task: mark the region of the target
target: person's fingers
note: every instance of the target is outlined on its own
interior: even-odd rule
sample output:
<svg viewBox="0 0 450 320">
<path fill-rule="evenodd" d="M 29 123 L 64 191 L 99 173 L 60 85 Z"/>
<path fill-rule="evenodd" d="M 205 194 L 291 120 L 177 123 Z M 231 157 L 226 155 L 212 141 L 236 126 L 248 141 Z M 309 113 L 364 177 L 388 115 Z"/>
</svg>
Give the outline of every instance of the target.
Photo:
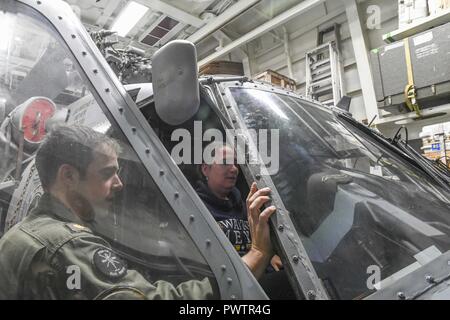
<svg viewBox="0 0 450 320">
<path fill-rule="evenodd" d="M 281 265 L 282 267 L 281 260 L 278 255 L 274 255 L 271 260 L 271 265 L 274 269 L 274 270 L 278 272 L 279 270 L 280 272 Z"/>
<path fill-rule="evenodd" d="M 276 207 L 275 206 L 271 206 L 267 208 L 259 215 L 259 220 L 263 222 L 268 222 L 269 219 L 272 214 L 276 211 Z"/>
<path fill-rule="evenodd" d="M 246 199 L 247 206 L 249 205 L 249 201 L 253 194 L 258 190 L 257 187 L 256 183 L 254 182 L 253 182 L 250 188 L 249 194 L 248 195 Z"/>
<path fill-rule="evenodd" d="M 278 272 L 280 271 L 280 267 L 279 269 L 278 265 L 276 261 L 273 261 L 271 264 L 275 271 Z"/>
<path fill-rule="evenodd" d="M 251 214 L 255 214 L 258 215 L 258 211 L 262 206 L 262 205 L 270 200 L 270 197 L 266 196 L 261 196 L 257 198 L 256 199 L 256 200 L 251 203 L 249 207 L 249 210 Z"/>
<path fill-rule="evenodd" d="M 275 255 L 273 259 L 278 269 L 278 272 L 283 266 L 283 264 L 280 257 L 277 255 Z"/>
<path fill-rule="evenodd" d="M 247 205 L 251 205 L 252 202 L 256 200 L 255 199 L 261 196 L 263 196 L 270 195 L 271 191 L 271 189 L 269 188 L 264 188 L 257 191 L 248 198 L 248 200 Z"/>
</svg>

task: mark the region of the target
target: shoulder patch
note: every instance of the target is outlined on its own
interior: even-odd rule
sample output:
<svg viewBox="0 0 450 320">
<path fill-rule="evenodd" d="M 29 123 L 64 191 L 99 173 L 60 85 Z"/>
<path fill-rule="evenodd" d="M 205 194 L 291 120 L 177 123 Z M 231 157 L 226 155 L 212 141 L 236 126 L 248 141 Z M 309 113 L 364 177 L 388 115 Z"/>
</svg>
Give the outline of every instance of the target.
<svg viewBox="0 0 450 320">
<path fill-rule="evenodd" d="M 93 259 L 93 263 L 96 269 L 101 273 L 109 278 L 114 279 L 119 279 L 126 275 L 127 271 L 127 267 L 125 261 L 110 249 L 102 247 L 95 251 Z"/>
<path fill-rule="evenodd" d="M 91 232 L 92 231 L 88 228 L 84 226 L 78 224 L 72 223 L 66 223 L 65 226 L 73 233 L 87 232 Z"/>
</svg>

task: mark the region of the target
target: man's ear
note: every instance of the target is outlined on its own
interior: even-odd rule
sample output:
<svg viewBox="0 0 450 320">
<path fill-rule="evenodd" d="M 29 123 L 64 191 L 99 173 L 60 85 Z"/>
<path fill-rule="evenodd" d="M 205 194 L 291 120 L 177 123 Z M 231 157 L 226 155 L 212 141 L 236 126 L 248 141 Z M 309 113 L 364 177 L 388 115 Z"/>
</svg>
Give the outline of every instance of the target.
<svg viewBox="0 0 450 320">
<path fill-rule="evenodd" d="M 80 179 L 80 175 L 78 170 L 74 167 L 68 164 L 62 164 L 58 170 L 56 180 L 68 186 L 77 186 Z"/>
<path fill-rule="evenodd" d="M 210 169 L 210 165 L 204 164 L 205 163 L 201 164 L 201 171 L 203 175 L 204 176 L 206 177 L 209 173 Z"/>
</svg>

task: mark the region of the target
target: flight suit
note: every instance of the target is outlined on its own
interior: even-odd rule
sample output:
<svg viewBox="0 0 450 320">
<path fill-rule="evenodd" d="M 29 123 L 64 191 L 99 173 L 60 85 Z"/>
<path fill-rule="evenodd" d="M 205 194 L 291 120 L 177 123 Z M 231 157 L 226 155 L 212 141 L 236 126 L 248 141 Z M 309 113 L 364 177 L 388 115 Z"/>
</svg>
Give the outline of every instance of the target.
<svg viewBox="0 0 450 320">
<path fill-rule="evenodd" d="M 0 240 L 0 299 L 205 299 L 213 297 L 213 290 L 210 282 L 206 277 L 203 281 L 192 280 L 181 283 L 176 287 L 167 281 L 157 281 L 153 284 L 147 281 L 141 274 L 134 270 L 128 270 L 124 261 L 116 254 L 107 241 L 96 235 L 87 227 L 71 222 L 73 215 L 62 203 L 48 194 L 44 194 L 35 210 L 21 222 L 8 231 Z M 80 278 L 78 282 L 74 275 L 79 271 Z"/>
</svg>

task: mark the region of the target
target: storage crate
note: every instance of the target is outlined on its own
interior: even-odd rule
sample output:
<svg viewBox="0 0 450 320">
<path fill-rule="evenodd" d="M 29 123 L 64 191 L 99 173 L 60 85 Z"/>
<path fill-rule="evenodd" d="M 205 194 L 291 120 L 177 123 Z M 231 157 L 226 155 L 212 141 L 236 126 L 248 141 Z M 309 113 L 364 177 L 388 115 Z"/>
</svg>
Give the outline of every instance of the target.
<svg viewBox="0 0 450 320">
<path fill-rule="evenodd" d="M 378 107 L 384 109 L 393 115 L 410 112 L 405 103 L 405 89 L 409 82 L 408 75 L 408 65 L 406 41 L 409 45 L 410 67 L 414 76 L 414 84 L 416 88 L 417 101 L 421 109 L 425 109 L 447 104 L 450 98 L 450 52 L 450 42 L 448 36 L 450 32 L 450 22 L 426 31 L 371 51 L 370 58 L 373 74 L 373 79 Z"/>
<path fill-rule="evenodd" d="M 255 80 L 263 81 L 271 84 L 275 86 L 281 87 L 289 90 L 294 91 L 296 90 L 296 83 L 294 80 L 287 77 L 272 70 L 268 70 L 262 73 L 261 73 L 254 77 Z"/>
<path fill-rule="evenodd" d="M 238 62 L 226 61 L 216 61 L 205 65 L 200 68 L 199 73 L 201 75 L 235 75 L 242 76 L 244 75 L 243 64 Z"/>
</svg>

